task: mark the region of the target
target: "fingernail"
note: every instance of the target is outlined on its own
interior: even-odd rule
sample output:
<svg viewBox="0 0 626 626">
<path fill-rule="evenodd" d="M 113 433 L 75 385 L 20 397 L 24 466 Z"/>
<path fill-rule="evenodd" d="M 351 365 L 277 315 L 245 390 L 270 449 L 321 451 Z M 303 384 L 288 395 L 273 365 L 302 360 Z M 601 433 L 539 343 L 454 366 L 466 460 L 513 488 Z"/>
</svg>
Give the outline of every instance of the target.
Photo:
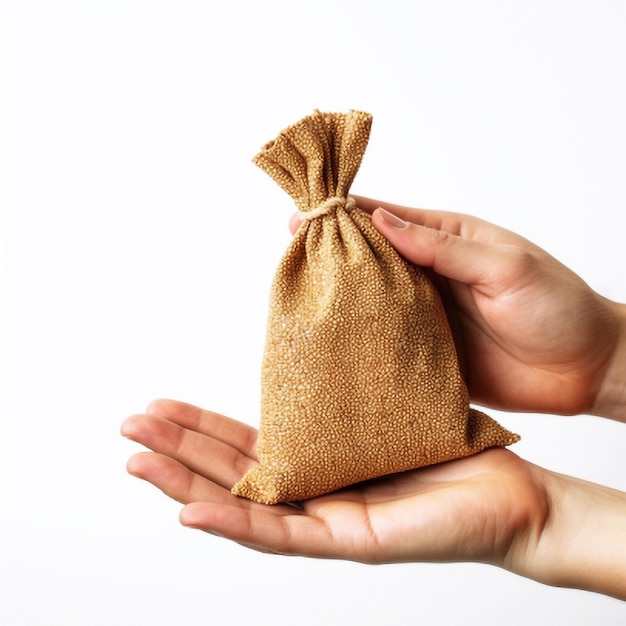
<svg viewBox="0 0 626 626">
<path fill-rule="evenodd" d="M 408 223 L 392 213 L 381 207 L 377 209 L 383 222 L 388 226 L 397 229 L 403 229 L 407 227 Z"/>
</svg>

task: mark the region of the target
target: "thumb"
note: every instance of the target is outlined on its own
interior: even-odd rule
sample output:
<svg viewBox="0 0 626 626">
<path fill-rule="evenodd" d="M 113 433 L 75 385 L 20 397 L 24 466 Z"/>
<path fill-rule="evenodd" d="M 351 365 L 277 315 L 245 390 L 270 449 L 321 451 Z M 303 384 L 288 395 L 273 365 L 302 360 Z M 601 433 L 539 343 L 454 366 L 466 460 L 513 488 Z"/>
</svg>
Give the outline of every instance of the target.
<svg viewBox="0 0 626 626">
<path fill-rule="evenodd" d="M 372 222 L 375 227 L 405 259 L 419 266 L 432 268 L 437 273 L 447 278 L 467 284 L 487 284 L 494 275 L 494 270 L 502 266 L 506 253 L 500 246 L 483 243 L 463 238 L 445 231 L 416 224 L 403 220 L 383 208 L 377 208 L 372 215 Z"/>
</svg>

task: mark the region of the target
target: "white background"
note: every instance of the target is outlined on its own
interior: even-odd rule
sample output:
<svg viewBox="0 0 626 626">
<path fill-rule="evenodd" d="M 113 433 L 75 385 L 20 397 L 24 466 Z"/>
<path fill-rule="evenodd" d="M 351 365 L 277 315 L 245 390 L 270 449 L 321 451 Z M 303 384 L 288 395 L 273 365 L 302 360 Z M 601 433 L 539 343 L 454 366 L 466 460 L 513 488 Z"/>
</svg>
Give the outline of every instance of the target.
<svg viewBox="0 0 626 626">
<path fill-rule="evenodd" d="M 5 626 L 265 624 L 624 624 L 625 604 L 596 594 L 547 587 L 488 566 L 423 564 L 377 567 L 261 555 L 177 524 L 179 505 L 125 472 L 125 460 L 139 447 L 118 436 L 120 422 L 158 396 L 186 400 L 256 424 L 258 420 L 258 381 L 270 280 L 289 239 L 290 199 L 249 161 L 263 143 L 312 110 L 364 109 L 375 114 L 371 142 L 352 191 L 404 204 L 469 212 L 517 231 L 549 250 L 607 297 L 626 302 L 624 229 L 626 225 L 626 3 L 621 1 L 435 2 L 367 1 L 54 1 L 12 0 L 3 5 L 2 392 L 0 443 L 0 625 Z M 537 464 L 625 490 L 626 426 L 597 418 L 491 414 L 524 438 L 513 450 Z"/>
</svg>

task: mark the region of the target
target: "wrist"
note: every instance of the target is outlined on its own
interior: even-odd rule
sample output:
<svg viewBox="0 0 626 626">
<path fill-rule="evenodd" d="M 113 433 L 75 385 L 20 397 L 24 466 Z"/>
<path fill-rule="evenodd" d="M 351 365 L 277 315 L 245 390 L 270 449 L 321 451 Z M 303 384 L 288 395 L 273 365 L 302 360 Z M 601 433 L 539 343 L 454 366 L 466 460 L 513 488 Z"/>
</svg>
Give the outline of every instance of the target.
<svg viewBox="0 0 626 626">
<path fill-rule="evenodd" d="M 508 568 L 543 583 L 555 586 L 588 590 L 626 600 L 626 493 L 575 478 L 540 469 L 543 473 L 543 479 L 550 503 L 550 512 L 542 527 L 533 529 L 518 545 L 512 546 Z"/>
<path fill-rule="evenodd" d="M 626 305 L 610 302 L 608 303 L 614 313 L 617 331 L 615 347 L 605 365 L 604 373 L 590 413 L 594 415 L 605 417 L 620 421 L 626 422 Z"/>
</svg>

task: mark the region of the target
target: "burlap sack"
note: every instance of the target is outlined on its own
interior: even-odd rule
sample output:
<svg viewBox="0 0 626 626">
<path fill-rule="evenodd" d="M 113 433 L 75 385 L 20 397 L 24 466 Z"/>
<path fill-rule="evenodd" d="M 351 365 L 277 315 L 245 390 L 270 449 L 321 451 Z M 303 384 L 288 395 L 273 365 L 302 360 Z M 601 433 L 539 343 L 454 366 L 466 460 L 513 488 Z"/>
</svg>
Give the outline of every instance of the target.
<svg viewBox="0 0 626 626">
<path fill-rule="evenodd" d="M 305 499 L 371 478 L 470 455 L 489 447 L 510 445 L 519 439 L 482 413 L 469 408 L 468 392 L 461 378 L 454 343 L 438 293 L 420 268 L 405 261 L 373 227 L 369 216 L 346 197 L 360 164 L 369 138 L 371 115 L 353 110 L 345 115 L 317 112 L 281 132 L 276 140 L 267 144 L 254 161 L 290 194 L 306 217 L 281 262 L 272 287 L 265 354 L 262 370 L 262 415 L 257 450 L 260 465 L 246 473 L 233 489 L 233 493 L 267 504 Z"/>
</svg>

